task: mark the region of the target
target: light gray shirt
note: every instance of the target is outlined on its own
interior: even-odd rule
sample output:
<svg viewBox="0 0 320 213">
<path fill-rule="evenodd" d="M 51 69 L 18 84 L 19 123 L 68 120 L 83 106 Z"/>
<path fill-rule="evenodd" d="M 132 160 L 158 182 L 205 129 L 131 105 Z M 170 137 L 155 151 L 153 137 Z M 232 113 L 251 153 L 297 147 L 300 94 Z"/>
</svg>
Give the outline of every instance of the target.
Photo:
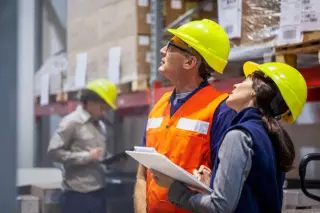
<svg viewBox="0 0 320 213">
<path fill-rule="evenodd" d="M 50 141 L 48 149 L 48 153 L 53 160 L 62 164 L 64 168 L 64 175 L 63 186 L 65 190 L 71 190 L 81 192 L 88 192 L 97 190 L 103 188 L 105 185 L 105 168 L 100 162 L 94 161 L 90 161 L 89 156 L 89 152 L 91 149 L 100 147 L 106 150 L 106 126 L 100 121 L 95 124 L 92 121 L 89 114 L 84 110 L 82 106 L 78 106 L 76 110 L 65 117 L 61 121 L 58 128 L 53 135 Z"/>
<path fill-rule="evenodd" d="M 227 133 L 218 152 L 219 164 L 213 186 L 214 191 L 211 195 L 206 195 L 192 191 L 183 184 L 179 182 L 174 182 L 169 190 L 168 197 L 170 202 L 177 206 L 188 210 L 195 213 L 205 213 L 209 212 L 220 213 L 230 213 L 235 211 L 241 195 L 244 183 L 250 172 L 252 164 L 252 157 L 253 153 L 252 146 L 253 144 L 251 136 L 246 132 L 242 130 L 232 130 Z"/>
</svg>

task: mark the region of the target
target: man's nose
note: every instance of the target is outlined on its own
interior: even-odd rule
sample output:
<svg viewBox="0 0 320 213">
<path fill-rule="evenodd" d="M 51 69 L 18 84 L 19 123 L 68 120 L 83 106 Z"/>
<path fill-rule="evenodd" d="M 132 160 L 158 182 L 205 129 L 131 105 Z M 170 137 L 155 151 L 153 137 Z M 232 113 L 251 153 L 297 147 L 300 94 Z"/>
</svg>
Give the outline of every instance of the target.
<svg viewBox="0 0 320 213">
<path fill-rule="evenodd" d="M 165 55 L 167 51 L 167 46 L 165 46 L 161 48 L 160 53 L 163 55 Z"/>
</svg>

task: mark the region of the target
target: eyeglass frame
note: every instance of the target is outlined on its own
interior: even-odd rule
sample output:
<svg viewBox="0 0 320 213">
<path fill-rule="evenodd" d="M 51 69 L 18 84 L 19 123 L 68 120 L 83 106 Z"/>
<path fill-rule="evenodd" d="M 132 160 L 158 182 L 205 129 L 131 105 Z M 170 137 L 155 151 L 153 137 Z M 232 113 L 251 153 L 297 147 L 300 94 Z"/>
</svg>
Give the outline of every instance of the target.
<svg viewBox="0 0 320 213">
<path fill-rule="evenodd" d="M 186 49 L 179 46 L 174 43 L 174 41 L 170 40 L 167 44 L 166 50 L 167 49 L 168 51 L 169 47 L 173 47 L 180 50 L 180 51 L 190 54 L 191 55 L 195 54 L 191 51 Z"/>
</svg>

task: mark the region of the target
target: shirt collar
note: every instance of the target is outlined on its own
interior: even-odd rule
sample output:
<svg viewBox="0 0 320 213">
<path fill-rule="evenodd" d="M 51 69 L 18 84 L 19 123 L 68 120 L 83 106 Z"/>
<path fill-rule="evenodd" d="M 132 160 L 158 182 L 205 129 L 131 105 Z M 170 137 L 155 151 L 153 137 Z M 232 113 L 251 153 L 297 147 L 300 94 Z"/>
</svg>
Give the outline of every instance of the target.
<svg viewBox="0 0 320 213">
<path fill-rule="evenodd" d="M 78 112 L 81 119 L 83 123 L 84 123 L 88 122 L 91 118 L 90 114 L 84 109 L 82 105 L 78 105 L 80 106 L 77 106 L 76 111 Z"/>
<path fill-rule="evenodd" d="M 206 80 L 204 80 L 199 86 L 199 87 L 194 90 L 186 97 L 184 98 L 187 99 L 200 90 L 205 87 L 209 85 L 209 82 Z M 176 89 L 174 89 L 170 97 L 169 102 L 171 103 L 175 100 L 176 96 Z"/>
</svg>

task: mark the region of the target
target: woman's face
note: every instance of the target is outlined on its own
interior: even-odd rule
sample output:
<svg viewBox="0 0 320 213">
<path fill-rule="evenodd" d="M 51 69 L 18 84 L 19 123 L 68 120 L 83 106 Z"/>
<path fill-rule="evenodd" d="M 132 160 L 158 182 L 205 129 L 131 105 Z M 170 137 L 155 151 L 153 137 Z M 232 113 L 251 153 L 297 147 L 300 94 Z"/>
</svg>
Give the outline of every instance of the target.
<svg viewBox="0 0 320 213">
<path fill-rule="evenodd" d="M 251 78 L 249 77 L 242 82 L 234 85 L 234 88 L 232 92 L 226 101 L 227 105 L 231 108 L 238 112 L 247 107 L 255 105 L 254 104 L 255 96 L 255 92 L 252 86 L 253 86 L 253 82 Z"/>
</svg>

